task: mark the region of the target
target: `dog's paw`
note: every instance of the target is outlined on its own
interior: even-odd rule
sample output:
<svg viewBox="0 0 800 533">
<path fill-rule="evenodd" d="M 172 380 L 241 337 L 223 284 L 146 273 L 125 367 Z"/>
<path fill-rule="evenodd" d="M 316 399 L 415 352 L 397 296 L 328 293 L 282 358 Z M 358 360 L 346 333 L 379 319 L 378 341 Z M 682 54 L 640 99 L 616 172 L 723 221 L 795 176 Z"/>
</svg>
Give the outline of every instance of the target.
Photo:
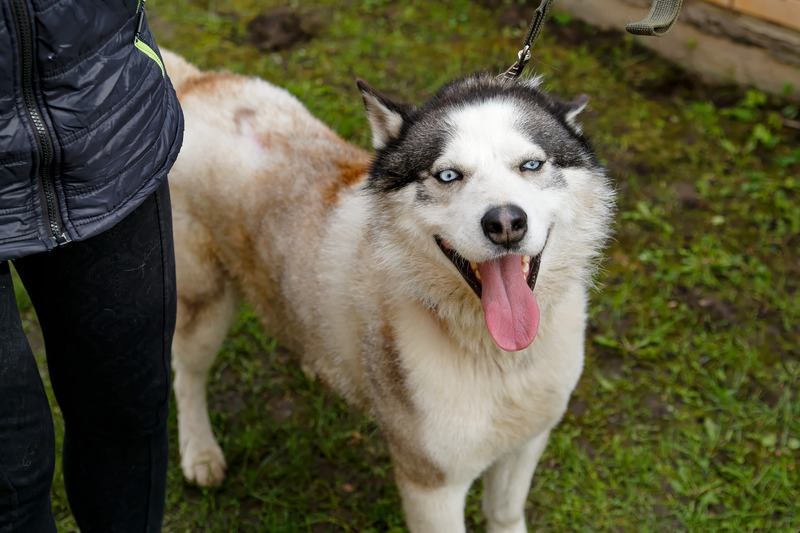
<svg viewBox="0 0 800 533">
<path fill-rule="evenodd" d="M 191 446 L 184 453 L 181 460 L 181 465 L 184 476 L 187 482 L 195 484 L 202 487 L 211 487 L 219 485 L 224 479 L 227 466 L 224 456 L 219 446 L 214 443 L 214 446 L 201 450 L 191 450 Z"/>
<path fill-rule="evenodd" d="M 506 523 L 501 523 L 489 521 L 487 528 L 487 533 L 526 533 L 527 529 L 523 518 L 517 521 Z"/>
</svg>

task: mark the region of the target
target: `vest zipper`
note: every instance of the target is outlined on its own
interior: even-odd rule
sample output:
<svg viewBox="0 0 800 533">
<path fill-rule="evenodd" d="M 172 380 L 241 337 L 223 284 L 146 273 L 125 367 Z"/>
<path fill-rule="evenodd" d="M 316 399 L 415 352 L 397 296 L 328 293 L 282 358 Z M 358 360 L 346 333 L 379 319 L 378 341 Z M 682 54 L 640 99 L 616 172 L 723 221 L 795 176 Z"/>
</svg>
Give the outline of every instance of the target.
<svg viewBox="0 0 800 533">
<path fill-rule="evenodd" d="M 145 6 L 146 0 L 140 0 L 137 4 L 137 14 L 138 12 L 134 42 L 134 46 L 152 60 L 158 65 L 162 74 L 162 77 L 166 77 L 166 72 L 163 63 L 156 52 L 140 38 L 143 28 L 145 17 Z"/>
<path fill-rule="evenodd" d="M 22 79 L 22 90 L 25 109 L 34 132 L 40 159 L 38 178 L 40 189 L 40 198 L 51 242 L 54 246 L 68 243 L 70 239 L 63 227 L 61 221 L 60 212 L 55 191 L 52 169 L 54 158 L 54 148 L 53 141 L 35 97 L 33 78 L 34 61 L 31 25 L 26 6 L 22 0 L 14 0 L 11 4 L 11 9 L 16 28 L 21 63 Z"/>
</svg>

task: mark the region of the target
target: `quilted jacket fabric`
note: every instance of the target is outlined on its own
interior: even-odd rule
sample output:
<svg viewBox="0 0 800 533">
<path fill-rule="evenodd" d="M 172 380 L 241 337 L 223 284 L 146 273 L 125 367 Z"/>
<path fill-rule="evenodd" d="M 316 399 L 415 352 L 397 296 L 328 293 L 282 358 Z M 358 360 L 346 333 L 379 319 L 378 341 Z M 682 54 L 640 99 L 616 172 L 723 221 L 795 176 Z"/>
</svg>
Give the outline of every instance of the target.
<svg viewBox="0 0 800 533">
<path fill-rule="evenodd" d="M 183 119 L 176 95 L 161 63 L 160 55 L 145 20 L 142 0 L 83 0 L 78 2 L 58 0 L 0 0 L 0 260 L 16 258 L 96 235 L 125 217 L 162 183 L 178 153 L 183 137 Z"/>
</svg>

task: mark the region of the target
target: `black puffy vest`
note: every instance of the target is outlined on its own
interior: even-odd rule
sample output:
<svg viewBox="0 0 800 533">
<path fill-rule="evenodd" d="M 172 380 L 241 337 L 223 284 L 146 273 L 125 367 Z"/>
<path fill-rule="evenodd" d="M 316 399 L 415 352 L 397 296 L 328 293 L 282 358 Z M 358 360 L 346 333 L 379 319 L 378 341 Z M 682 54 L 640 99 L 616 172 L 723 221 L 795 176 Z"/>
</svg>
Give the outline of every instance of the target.
<svg viewBox="0 0 800 533">
<path fill-rule="evenodd" d="M 0 260 L 18 257 L 96 235 L 125 217 L 159 186 L 177 156 L 182 141 L 183 119 L 176 96 L 162 65 L 160 55 L 145 20 L 143 2 L 135 0 L 30 1 L 22 0 L 0 0 Z"/>
</svg>

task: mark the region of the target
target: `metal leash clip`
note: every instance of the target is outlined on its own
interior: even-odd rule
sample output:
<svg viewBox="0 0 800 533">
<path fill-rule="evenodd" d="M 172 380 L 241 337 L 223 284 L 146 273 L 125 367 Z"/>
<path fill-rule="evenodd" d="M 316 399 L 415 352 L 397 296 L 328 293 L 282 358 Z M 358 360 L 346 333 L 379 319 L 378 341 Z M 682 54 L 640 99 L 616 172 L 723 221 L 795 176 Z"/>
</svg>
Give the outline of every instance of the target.
<svg viewBox="0 0 800 533">
<path fill-rule="evenodd" d="M 517 57 L 518 57 L 517 61 L 504 72 L 498 76 L 504 78 L 512 80 L 518 78 L 531 58 L 532 55 L 530 46 L 526 46 L 518 52 Z"/>
<path fill-rule="evenodd" d="M 553 0 L 542 0 L 539 6 L 535 11 L 525 39 L 523 43 L 523 48 L 517 53 L 517 61 L 503 73 L 496 77 L 503 78 L 513 80 L 519 77 L 532 56 L 531 50 L 542 29 L 545 18 L 552 4 Z"/>
</svg>

